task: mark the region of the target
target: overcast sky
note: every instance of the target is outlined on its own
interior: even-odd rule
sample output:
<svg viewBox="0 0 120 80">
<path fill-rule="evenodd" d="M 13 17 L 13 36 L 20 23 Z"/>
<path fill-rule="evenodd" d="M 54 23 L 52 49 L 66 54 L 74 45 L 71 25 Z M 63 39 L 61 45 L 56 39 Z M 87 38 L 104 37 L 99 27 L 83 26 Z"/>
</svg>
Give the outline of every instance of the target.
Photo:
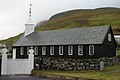
<svg viewBox="0 0 120 80">
<path fill-rule="evenodd" d="M 30 1 L 33 4 L 32 9 L 32 18 L 35 23 L 39 22 L 40 21 L 49 19 L 51 16 L 57 13 L 70 10 L 77 9 L 91 9 L 101 7 L 119 7 L 120 9 L 120 0 L 0 0 L 0 40 L 3 39 L 5 39 L 19 34 L 20 33 L 24 32 L 25 27 L 24 25 L 28 18 L 29 7 Z"/>
</svg>

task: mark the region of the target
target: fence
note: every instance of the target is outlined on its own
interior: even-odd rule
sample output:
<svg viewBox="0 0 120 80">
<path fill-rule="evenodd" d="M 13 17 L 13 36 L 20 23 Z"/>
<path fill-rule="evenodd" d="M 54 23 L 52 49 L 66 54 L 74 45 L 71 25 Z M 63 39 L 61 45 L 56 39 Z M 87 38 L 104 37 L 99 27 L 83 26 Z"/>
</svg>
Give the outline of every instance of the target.
<svg viewBox="0 0 120 80">
<path fill-rule="evenodd" d="M 7 62 L 7 74 L 30 74 L 29 65 L 28 67 L 29 63 L 29 60 L 25 59 L 27 60 L 23 59 L 25 60 L 21 59 L 15 59 L 17 60 L 8 59 Z"/>
<path fill-rule="evenodd" d="M 9 75 L 13 74 L 11 75 L 18 74 L 31 74 L 31 70 L 33 69 L 34 65 L 34 57 L 33 53 L 27 54 L 29 55 L 28 59 L 7 59 L 7 53 L 6 55 L 7 51 L 7 50 L 8 49 L 4 48 L 2 50 L 2 62 L 1 71 L 1 75 Z"/>
</svg>

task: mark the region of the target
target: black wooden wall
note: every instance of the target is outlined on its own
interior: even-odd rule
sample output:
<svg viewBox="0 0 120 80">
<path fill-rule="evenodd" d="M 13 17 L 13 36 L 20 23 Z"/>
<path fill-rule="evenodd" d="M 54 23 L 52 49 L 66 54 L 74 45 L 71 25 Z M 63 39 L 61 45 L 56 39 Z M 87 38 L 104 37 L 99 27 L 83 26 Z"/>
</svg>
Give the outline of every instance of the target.
<svg viewBox="0 0 120 80">
<path fill-rule="evenodd" d="M 116 52 L 115 47 L 111 47 L 106 45 L 94 45 L 94 55 L 89 55 L 89 45 L 83 45 L 83 55 L 81 56 L 82 55 L 78 55 L 78 45 L 73 45 L 73 55 L 68 55 L 68 45 L 64 45 L 63 48 L 64 48 L 63 51 L 63 55 L 59 55 L 59 46 L 54 46 L 54 55 L 50 55 L 50 46 L 46 46 L 46 55 L 42 55 L 42 46 L 38 46 L 38 55 L 35 55 L 35 57 L 55 57 L 59 58 L 57 57 L 66 58 L 75 58 L 88 59 L 92 58 L 107 57 L 111 57 L 115 56 Z M 28 58 L 27 51 L 27 47 L 24 48 L 24 55 L 20 55 L 20 47 L 15 48 L 17 49 L 17 53 L 16 57 L 19 58 Z"/>
</svg>

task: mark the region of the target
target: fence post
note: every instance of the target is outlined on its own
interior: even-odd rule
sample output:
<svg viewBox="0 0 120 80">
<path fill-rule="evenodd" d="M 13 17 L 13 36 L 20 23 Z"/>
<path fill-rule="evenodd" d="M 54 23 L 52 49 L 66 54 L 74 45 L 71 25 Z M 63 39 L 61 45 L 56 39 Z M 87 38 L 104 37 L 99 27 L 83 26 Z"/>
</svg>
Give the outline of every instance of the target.
<svg viewBox="0 0 120 80">
<path fill-rule="evenodd" d="M 32 46 L 31 49 L 29 51 L 29 58 L 28 56 L 29 64 L 29 74 L 31 74 L 31 72 L 34 68 L 34 53 L 33 55 L 34 51 Z"/>
<path fill-rule="evenodd" d="M 1 75 L 7 75 L 7 54 L 6 54 L 8 51 L 6 47 L 2 48 L 2 66 L 1 71 Z"/>
</svg>

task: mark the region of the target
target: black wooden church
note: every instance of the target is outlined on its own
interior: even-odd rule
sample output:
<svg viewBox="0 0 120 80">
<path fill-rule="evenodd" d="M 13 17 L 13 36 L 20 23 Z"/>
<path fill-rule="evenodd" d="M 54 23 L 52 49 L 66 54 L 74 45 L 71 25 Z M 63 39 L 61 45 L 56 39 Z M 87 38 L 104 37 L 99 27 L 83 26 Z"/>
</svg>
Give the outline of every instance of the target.
<svg viewBox="0 0 120 80">
<path fill-rule="evenodd" d="M 26 36 L 23 34 L 20 38 L 13 46 L 16 50 L 16 58 L 26 58 L 29 56 L 27 55 L 30 48 L 32 46 L 35 52 L 34 53 L 35 57 L 54 57 L 71 58 L 86 58 L 84 59 L 93 58 L 108 57 L 112 57 L 116 55 L 116 44 L 111 27 L 112 26 L 95 26 L 93 27 L 88 27 L 72 28 L 66 29 L 54 30 L 50 30 L 37 32 L 35 31 L 30 34 Z"/>
<path fill-rule="evenodd" d="M 33 47 L 34 51 L 35 58 L 36 57 L 53 57 L 70 58 L 79 58 L 86 59 L 93 58 L 108 57 L 112 57 L 116 55 L 116 44 L 111 27 L 112 26 L 102 26 L 86 27 L 72 28 L 66 29 L 54 30 L 40 31 L 38 32 L 34 31 L 34 27 L 35 27 L 34 23 L 32 22 L 31 15 L 31 8 L 30 6 L 29 17 L 29 18 L 25 25 L 25 32 L 13 45 L 14 54 L 16 58 L 28 58 L 29 51 L 30 47 Z"/>
</svg>

